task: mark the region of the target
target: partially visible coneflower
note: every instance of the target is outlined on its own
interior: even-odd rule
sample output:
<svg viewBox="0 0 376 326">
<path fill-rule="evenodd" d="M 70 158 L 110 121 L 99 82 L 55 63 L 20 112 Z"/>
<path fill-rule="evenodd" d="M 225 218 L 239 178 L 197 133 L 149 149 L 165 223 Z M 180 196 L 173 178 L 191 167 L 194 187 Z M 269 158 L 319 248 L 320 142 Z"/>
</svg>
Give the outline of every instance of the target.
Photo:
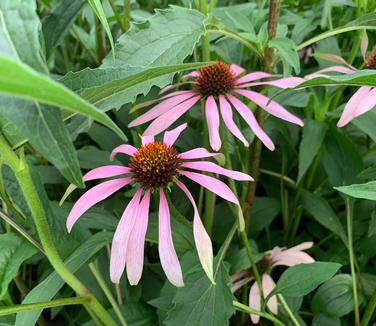
<svg viewBox="0 0 376 326">
<path fill-rule="evenodd" d="M 267 297 L 275 287 L 274 282 L 270 275 L 272 269 L 277 266 L 292 266 L 304 263 L 313 263 L 314 259 L 309 255 L 302 251 L 312 247 L 314 242 L 305 242 L 285 250 L 279 247 L 274 247 L 270 254 L 263 257 L 261 261 L 256 264 L 261 275 L 261 280 L 262 290 L 264 297 Z M 240 288 L 254 279 L 251 270 L 245 270 L 232 275 L 232 284 L 231 289 L 233 293 Z M 260 290 L 256 282 L 254 282 L 250 289 L 249 298 L 249 307 L 260 311 L 262 302 Z M 276 296 L 272 296 L 267 303 L 269 310 L 276 315 L 278 314 L 278 304 Z M 251 314 L 251 319 L 254 324 L 258 324 L 260 317 L 257 315 Z"/>
<path fill-rule="evenodd" d="M 178 86 L 191 86 L 191 90 L 183 90 L 175 91 L 163 96 L 159 100 L 161 102 L 131 122 L 128 127 L 137 126 L 152 121 L 145 131 L 143 136 L 153 136 L 165 130 L 190 109 L 201 99 L 205 99 L 205 115 L 208 128 L 210 144 L 213 150 L 218 151 L 221 147 L 221 142 L 219 130 L 220 122 L 218 107 L 224 123 L 229 131 L 245 145 L 249 146 L 248 142 L 233 120 L 233 107 L 247 123 L 255 134 L 270 150 L 274 150 L 275 146 L 270 138 L 259 125 L 252 111 L 238 97 L 246 97 L 272 115 L 303 127 L 303 121 L 289 112 L 277 102 L 271 100 L 265 95 L 246 89 L 253 86 L 268 85 L 284 88 L 297 86 L 303 79 L 295 77 L 281 78 L 268 81 L 256 81 L 274 76 L 270 74 L 260 71 L 244 74 L 245 69 L 235 64 L 229 65 L 219 61 L 213 64 L 190 73 L 186 75 L 187 81 L 167 86 L 160 92 L 163 94 Z"/>
<path fill-rule="evenodd" d="M 67 227 L 69 232 L 80 217 L 91 207 L 127 185 L 134 183 L 137 190 L 125 210 L 116 229 L 111 247 L 110 268 L 110 278 L 115 283 L 119 283 L 125 267 L 130 284 L 137 285 L 142 275 L 144 255 L 144 242 L 148 223 L 150 198 L 152 191 L 159 194 L 159 210 L 158 247 L 161 264 L 170 282 L 176 286 L 184 286 L 181 268 L 173 245 L 170 221 L 170 213 L 166 196 L 167 188 L 175 184 L 181 189 L 191 203 L 194 209 L 193 230 L 195 242 L 201 264 L 209 278 L 213 283 L 213 254 L 211 241 L 202 223 L 193 197 L 188 189 L 181 180 L 182 175 L 195 182 L 234 204 L 239 205 L 238 199 L 226 184 L 214 177 L 191 171 L 192 170 L 216 173 L 240 181 L 252 181 L 251 177 L 243 173 L 226 169 L 212 162 L 197 160 L 212 157 L 218 154 L 208 152 L 205 148 L 196 148 L 179 154 L 172 146 L 182 131 L 186 128 L 186 124 L 164 133 L 163 142 L 155 141 L 153 137 L 142 137 L 142 147 L 136 148 L 127 144 L 121 145 L 112 151 L 111 158 L 120 153 L 131 156 L 128 166 L 109 165 L 96 168 L 83 175 L 84 181 L 114 177 L 120 177 L 102 183 L 93 187 L 80 197 L 73 207 L 67 219 Z"/>
</svg>

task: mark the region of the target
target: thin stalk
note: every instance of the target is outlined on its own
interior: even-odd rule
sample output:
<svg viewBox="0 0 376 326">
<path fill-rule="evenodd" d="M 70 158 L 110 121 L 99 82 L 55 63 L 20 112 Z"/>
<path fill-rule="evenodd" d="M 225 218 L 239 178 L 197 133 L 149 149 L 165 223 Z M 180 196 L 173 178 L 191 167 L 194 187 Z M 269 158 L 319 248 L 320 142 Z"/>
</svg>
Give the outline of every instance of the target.
<svg viewBox="0 0 376 326">
<path fill-rule="evenodd" d="M 376 290 L 375 290 L 367 306 L 365 311 L 361 322 L 361 326 L 366 326 L 370 325 L 371 319 L 373 315 L 376 308 Z"/>
<path fill-rule="evenodd" d="M 354 304 L 355 326 L 359 326 L 360 324 L 359 304 L 357 287 L 354 255 L 353 244 L 352 219 L 353 205 L 352 200 L 347 197 L 345 198 L 346 206 L 347 231 L 348 235 L 348 245 L 350 265 L 351 274 L 353 291 Z"/>
<path fill-rule="evenodd" d="M 130 27 L 131 15 L 130 17 L 131 7 L 131 0 L 124 0 L 124 22 L 123 27 L 124 25 L 124 31 L 128 31 Z"/>
<path fill-rule="evenodd" d="M 2 308 L 0 308 L 0 316 L 4 316 L 17 313 L 23 311 L 27 311 L 31 310 L 58 307 L 62 306 L 71 305 L 88 304 L 91 300 L 90 296 L 77 296 L 79 297 L 66 298 L 53 300 L 51 301 L 43 302 L 28 304 L 19 304 Z"/>
<path fill-rule="evenodd" d="M 225 240 L 218 253 L 218 258 L 217 263 L 214 274 L 214 278 L 215 278 L 220 266 L 220 264 L 223 260 L 224 259 L 228 249 L 235 234 L 238 227 L 237 223 L 236 221 L 228 233 Z"/>
<path fill-rule="evenodd" d="M 115 17 L 116 20 L 120 29 L 124 32 L 126 31 L 124 24 L 124 21 L 122 21 L 121 17 L 117 9 L 115 4 L 114 4 L 113 0 L 108 0 Z"/>
<path fill-rule="evenodd" d="M 202 60 L 205 62 L 210 61 L 210 45 L 208 33 L 206 32 L 203 37 L 202 44 Z M 207 9 L 207 5 L 206 0 L 200 0 L 200 10 L 202 14 L 206 16 L 208 13 Z"/>
<path fill-rule="evenodd" d="M 105 309 L 80 281 L 64 264 L 56 249 L 52 239 L 44 209 L 37 193 L 26 161 L 24 157 L 19 158 L 14 152 L 4 137 L 0 134 L 0 140 L 1 156 L 3 160 L 13 171 L 32 214 L 33 219 L 44 251 L 48 259 L 55 270 L 70 287 L 80 296 L 90 296 L 91 301 L 90 304 L 85 304 L 86 309 L 91 309 L 107 326 L 116 325 Z"/>
<path fill-rule="evenodd" d="M 125 319 L 120 310 L 119 306 L 113 296 L 106 283 L 98 269 L 96 267 L 94 263 L 90 263 L 88 266 L 97 282 L 100 287 L 110 303 L 116 315 L 123 326 L 127 326 L 126 320 Z"/>
<path fill-rule="evenodd" d="M 289 316 L 294 326 L 300 326 L 300 324 L 291 310 L 284 298 L 281 294 L 277 294 L 277 296 L 281 303 L 283 307 Z"/>
<path fill-rule="evenodd" d="M 286 326 L 285 324 L 272 315 L 268 313 L 259 311 L 243 304 L 239 302 L 234 300 L 233 303 L 234 308 L 239 311 L 244 312 L 248 314 L 252 314 L 257 315 L 264 318 L 269 320 L 275 324 L 275 325 L 282 326 Z"/>
</svg>

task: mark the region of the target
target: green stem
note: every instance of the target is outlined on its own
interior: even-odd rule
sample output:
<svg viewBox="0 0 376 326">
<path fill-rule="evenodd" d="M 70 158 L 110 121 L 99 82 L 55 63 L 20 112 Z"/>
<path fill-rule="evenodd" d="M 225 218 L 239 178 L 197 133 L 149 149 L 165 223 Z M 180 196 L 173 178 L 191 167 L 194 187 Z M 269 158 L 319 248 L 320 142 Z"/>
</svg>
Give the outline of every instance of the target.
<svg viewBox="0 0 376 326">
<path fill-rule="evenodd" d="M 348 238 L 348 245 L 350 265 L 352 282 L 353 292 L 354 304 L 355 326 L 360 326 L 359 304 L 357 286 L 356 278 L 356 274 L 354 260 L 353 240 L 352 223 L 352 215 L 353 207 L 352 200 L 347 197 L 345 198 L 346 205 L 347 228 Z"/>
<path fill-rule="evenodd" d="M 276 325 L 280 326 L 284 326 L 286 325 L 272 315 L 268 313 L 262 312 L 245 305 L 239 302 L 234 300 L 233 303 L 234 308 L 239 311 L 244 312 L 248 314 L 252 314 L 257 315 L 264 318 L 269 320 L 275 324 Z"/>
<path fill-rule="evenodd" d="M 119 306 L 114 298 L 105 281 L 97 268 L 96 268 L 94 263 L 90 263 L 88 266 L 96 280 L 98 284 L 107 298 L 113 308 L 113 309 L 119 320 L 123 326 L 127 326 L 126 320 L 125 319 L 120 310 Z"/>
<path fill-rule="evenodd" d="M 40 309 L 50 308 L 68 305 L 73 305 L 86 304 L 90 303 L 91 298 L 88 296 L 77 296 L 79 297 L 66 298 L 43 302 L 27 304 L 19 304 L 3 308 L 0 308 L 0 316 L 4 316 L 16 313 L 23 311 L 27 311 L 31 310 Z"/>
<path fill-rule="evenodd" d="M 209 36 L 207 32 L 206 32 L 203 37 L 202 44 L 202 60 L 205 62 L 210 61 L 210 47 Z M 200 10 L 202 14 L 206 16 L 208 13 L 207 9 L 207 5 L 206 0 L 200 0 Z"/>
<path fill-rule="evenodd" d="M 121 17 L 117 9 L 115 4 L 114 4 L 113 0 L 108 0 L 115 17 L 116 20 L 118 24 L 120 29 L 124 32 L 126 31 L 124 24 L 124 21 L 122 21 Z"/>
<path fill-rule="evenodd" d="M 220 266 L 220 264 L 223 260 L 224 259 L 228 249 L 235 234 L 238 227 L 238 225 L 236 221 L 234 224 L 227 235 L 225 240 L 218 253 L 218 258 L 217 265 L 215 269 L 214 276 L 214 280 L 215 278 Z"/>
<path fill-rule="evenodd" d="M 90 294 L 88 290 L 64 264 L 53 242 L 49 228 L 45 212 L 34 185 L 27 162 L 23 156 L 20 158 L 16 155 L 4 137 L 0 135 L 0 144 L 1 152 L 0 154 L 5 163 L 11 168 L 15 175 L 31 212 L 42 246 L 46 255 L 54 269 L 71 288 L 80 296 L 90 296 L 91 302 L 86 307 L 91 310 L 108 326 L 116 325 L 108 313 L 92 294 Z"/>
<path fill-rule="evenodd" d="M 124 31 L 128 31 L 130 27 L 131 15 L 130 17 L 131 7 L 131 0 L 124 0 Z"/>
<path fill-rule="evenodd" d="M 376 290 L 375 290 L 367 306 L 365 311 L 361 322 L 361 326 L 366 326 L 370 325 L 370 322 L 374 312 L 376 308 Z"/>
<path fill-rule="evenodd" d="M 291 310 L 284 298 L 281 294 L 277 294 L 277 296 L 281 303 L 283 307 L 289 316 L 294 326 L 300 326 L 300 324 Z"/>
</svg>

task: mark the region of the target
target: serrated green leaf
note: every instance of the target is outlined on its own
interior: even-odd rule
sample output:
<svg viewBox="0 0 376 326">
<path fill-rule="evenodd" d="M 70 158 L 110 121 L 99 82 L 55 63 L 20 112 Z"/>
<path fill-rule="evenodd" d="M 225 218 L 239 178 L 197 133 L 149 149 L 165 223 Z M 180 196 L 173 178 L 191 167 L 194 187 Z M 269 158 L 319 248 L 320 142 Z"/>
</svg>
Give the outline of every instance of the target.
<svg viewBox="0 0 376 326">
<path fill-rule="evenodd" d="M 298 296 L 303 296 L 311 292 L 319 285 L 331 278 L 339 269 L 341 265 L 337 263 L 325 262 L 316 262 L 308 264 L 301 264 L 288 268 L 281 276 L 277 283 L 275 289 L 271 292 L 274 294 L 280 293 L 284 295 L 293 297 Z"/>
<path fill-rule="evenodd" d="M 100 250 L 111 241 L 112 234 L 107 232 L 101 232 L 94 235 L 79 247 L 65 262 L 66 266 L 74 273 L 76 271 L 88 261 Z M 23 304 L 39 302 L 51 300 L 65 283 L 55 271 L 30 291 L 21 304 Z M 43 310 L 39 309 L 26 312 L 21 312 L 17 314 L 16 319 L 15 326 L 34 325 Z"/>
<path fill-rule="evenodd" d="M 16 275 L 20 267 L 24 261 L 32 256 L 37 252 L 36 248 L 32 246 L 29 242 L 18 235 L 13 233 L 0 234 L 0 298 L 3 298 L 6 293 L 8 289 L 8 286 Z"/>
<path fill-rule="evenodd" d="M 296 50 L 296 46 L 292 40 L 285 37 L 278 37 L 273 39 L 269 43 L 269 47 L 274 48 L 277 50 L 279 56 L 283 63 L 284 69 L 284 74 L 288 73 L 286 66 L 291 66 L 295 71 L 298 75 L 300 72 L 300 62 L 299 57 Z"/>
<path fill-rule="evenodd" d="M 357 198 L 372 200 L 376 200 L 376 181 L 372 181 L 367 183 L 361 184 L 355 184 L 347 186 L 335 187 L 334 188 L 339 191 L 347 195 L 352 197 Z"/>
</svg>

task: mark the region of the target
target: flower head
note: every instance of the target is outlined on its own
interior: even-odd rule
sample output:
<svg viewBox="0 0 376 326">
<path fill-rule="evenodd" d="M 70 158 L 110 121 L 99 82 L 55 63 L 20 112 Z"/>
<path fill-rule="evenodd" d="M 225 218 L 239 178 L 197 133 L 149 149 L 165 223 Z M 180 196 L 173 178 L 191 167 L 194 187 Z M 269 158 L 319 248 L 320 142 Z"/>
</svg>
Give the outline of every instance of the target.
<svg viewBox="0 0 376 326">
<path fill-rule="evenodd" d="M 263 257 L 257 264 L 257 268 L 261 275 L 261 285 L 264 298 L 268 296 L 275 286 L 274 282 L 270 275 L 273 268 L 277 266 L 292 266 L 304 263 L 313 263 L 314 259 L 309 255 L 303 251 L 312 247 L 314 242 L 305 242 L 288 249 L 277 247 L 273 248 L 270 254 Z M 232 277 L 233 284 L 231 288 L 234 293 L 236 291 L 241 287 L 254 279 L 249 269 L 235 274 Z M 258 310 L 261 310 L 262 298 L 260 290 L 256 282 L 254 282 L 250 289 L 249 298 L 249 307 Z M 272 296 L 267 303 L 269 310 L 274 314 L 278 314 L 278 304 L 276 296 Z M 260 317 L 257 315 L 251 314 L 251 319 L 254 324 L 258 324 Z"/>
<path fill-rule="evenodd" d="M 133 197 L 127 206 L 120 220 L 115 232 L 111 248 L 110 269 L 111 280 L 118 284 L 125 268 L 130 284 L 137 285 L 142 275 L 144 254 L 144 243 L 148 223 L 151 192 L 159 192 L 159 210 L 158 247 L 161 264 L 170 282 L 177 286 L 184 286 L 181 268 L 173 244 L 170 223 L 170 216 L 166 192 L 167 188 L 174 184 L 180 188 L 191 203 L 194 209 L 193 230 L 195 242 L 201 264 L 209 278 L 213 283 L 213 254 L 211 241 L 202 223 L 193 197 L 188 189 L 179 178 L 183 176 L 195 182 L 234 204 L 239 205 L 238 200 L 226 184 L 219 180 L 210 176 L 195 172 L 191 170 L 210 172 L 226 176 L 235 180 L 246 181 L 253 180 L 250 176 L 240 172 L 228 170 L 212 162 L 196 160 L 216 156 L 203 148 L 196 148 L 179 154 L 173 146 L 180 134 L 186 127 L 186 123 L 170 131 L 165 132 L 163 142 L 155 141 L 153 137 L 142 137 L 142 145 L 139 149 L 127 144 L 121 145 L 112 151 L 111 158 L 120 153 L 130 156 L 128 166 L 109 165 L 95 168 L 84 175 L 83 180 L 87 181 L 112 177 L 118 177 L 95 186 L 80 197 L 71 210 L 67 219 L 67 227 L 69 232 L 76 222 L 88 209 L 133 182 L 137 188 Z"/>
<path fill-rule="evenodd" d="M 290 113 L 278 103 L 259 93 L 246 89 L 253 86 L 266 85 L 272 85 L 280 88 L 293 87 L 302 82 L 301 78 L 292 77 L 277 79 L 270 81 L 256 81 L 274 76 L 264 72 L 254 72 L 244 75 L 245 69 L 234 64 L 230 65 L 218 61 L 213 64 L 190 73 L 185 76 L 188 80 L 184 82 L 170 85 L 160 92 L 163 94 L 178 86 L 190 85 L 193 89 L 176 91 L 163 96 L 159 99 L 160 103 L 130 123 L 129 127 L 137 126 L 152 121 L 144 133 L 145 136 L 153 136 L 165 130 L 196 104 L 201 99 L 205 100 L 205 115 L 208 127 L 210 146 L 216 151 L 221 148 L 221 141 L 219 133 L 220 120 L 218 106 L 224 123 L 229 131 L 245 145 L 249 146 L 248 142 L 233 120 L 233 107 L 239 113 L 259 139 L 271 150 L 275 148 L 272 141 L 259 125 L 251 110 L 238 97 L 245 97 L 259 106 L 269 113 L 279 118 L 303 126 L 302 120 Z"/>
</svg>

